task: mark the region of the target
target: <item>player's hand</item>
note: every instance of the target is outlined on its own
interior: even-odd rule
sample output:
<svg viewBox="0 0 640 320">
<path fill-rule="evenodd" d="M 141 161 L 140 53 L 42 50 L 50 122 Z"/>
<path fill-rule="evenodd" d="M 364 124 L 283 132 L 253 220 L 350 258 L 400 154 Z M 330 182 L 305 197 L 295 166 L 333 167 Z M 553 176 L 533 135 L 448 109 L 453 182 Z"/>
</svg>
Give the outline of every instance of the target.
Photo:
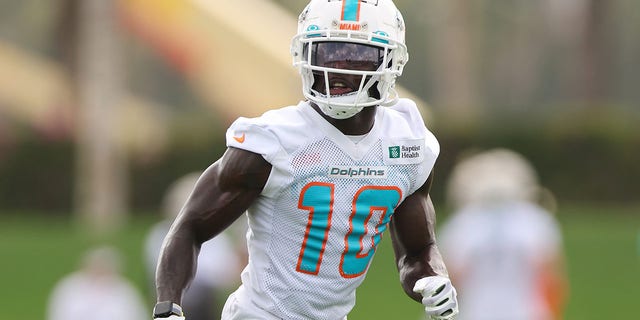
<svg viewBox="0 0 640 320">
<path fill-rule="evenodd" d="M 423 296 L 422 303 L 425 307 L 425 311 L 429 320 L 453 320 L 458 313 L 457 293 L 451 282 L 447 277 L 437 276 L 430 276 L 418 280 L 415 284 L 413 290 L 414 292 L 419 293 Z"/>
<path fill-rule="evenodd" d="M 182 316 L 172 315 L 166 318 L 154 318 L 154 320 L 185 320 L 185 317 Z"/>
</svg>

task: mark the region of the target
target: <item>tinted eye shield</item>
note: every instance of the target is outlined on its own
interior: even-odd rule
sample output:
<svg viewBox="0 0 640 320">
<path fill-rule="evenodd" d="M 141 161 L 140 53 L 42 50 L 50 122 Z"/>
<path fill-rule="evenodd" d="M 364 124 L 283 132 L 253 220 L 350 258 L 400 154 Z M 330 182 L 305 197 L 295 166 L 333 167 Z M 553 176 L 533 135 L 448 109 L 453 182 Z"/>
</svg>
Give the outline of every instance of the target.
<svg viewBox="0 0 640 320">
<path fill-rule="evenodd" d="M 304 64 L 306 68 L 315 71 L 333 72 L 344 74 L 369 75 L 379 75 L 383 73 L 380 67 L 382 65 L 386 66 L 390 65 L 391 56 L 390 52 L 398 46 L 393 45 L 349 38 L 340 38 L 339 41 L 327 41 L 327 39 L 301 38 L 302 43 L 297 62 L 297 64 Z"/>
<path fill-rule="evenodd" d="M 405 45 L 388 36 L 383 33 L 376 33 L 345 30 L 310 30 L 296 35 L 292 40 L 291 52 L 294 66 L 302 67 L 307 70 L 335 72 L 345 74 L 353 74 L 380 75 L 385 74 L 398 76 L 402 74 L 402 70 L 408 59 L 407 50 Z M 350 72 L 343 67 L 319 66 L 311 61 L 312 56 L 309 47 L 322 42 L 340 42 L 364 45 L 382 49 L 384 56 L 384 62 L 385 68 L 379 68 L 381 72 L 371 72 L 364 70 L 360 70 L 356 73 Z"/>
<path fill-rule="evenodd" d="M 314 42 L 306 45 L 302 54 L 310 58 L 310 65 L 315 66 L 342 69 L 365 71 L 373 71 L 377 70 L 384 59 L 384 48 L 361 44 L 344 42 Z M 305 52 L 311 48 L 311 53 Z"/>
</svg>

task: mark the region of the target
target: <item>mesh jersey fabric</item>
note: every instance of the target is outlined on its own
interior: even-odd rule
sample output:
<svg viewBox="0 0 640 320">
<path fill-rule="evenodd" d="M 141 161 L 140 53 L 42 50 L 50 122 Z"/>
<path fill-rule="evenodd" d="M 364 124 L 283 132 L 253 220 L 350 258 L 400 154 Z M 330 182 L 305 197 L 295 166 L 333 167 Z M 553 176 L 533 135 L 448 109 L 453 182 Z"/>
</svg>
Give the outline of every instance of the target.
<svg viewBox="0 0 640 320">
<path fill-rule="evenodd" d="M 396 208 L 402 200 L 422 186 L 429 176 L 439 152 L 439 145 L 433 134 L 428 131 L 414 102 L 403 98 L 395 106 L 378 108 L 374 126 L 357 144 L 332 126 L 305 101 L 297 105 L 269 111 L 257 118 L 238 118 L 227 131 L 227 146 L 246 150 L 260 154 L 272 165 L 272 171 L 260 196 L 247 212 L 249 227 L 247 237 L 250 260 L 242 275 L 242 287 L 234 295 L 235 307 L 259 319 L 343 319 L 355 305 L 355 290 L 363 281 L 376 247 Z"/>
</svg>

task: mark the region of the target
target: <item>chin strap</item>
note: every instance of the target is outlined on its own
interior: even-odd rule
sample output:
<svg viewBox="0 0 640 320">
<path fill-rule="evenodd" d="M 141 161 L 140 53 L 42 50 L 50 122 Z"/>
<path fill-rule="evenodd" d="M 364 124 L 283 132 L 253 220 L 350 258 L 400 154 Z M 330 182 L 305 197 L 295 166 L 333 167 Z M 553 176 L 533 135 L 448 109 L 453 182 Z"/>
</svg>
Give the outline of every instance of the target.
<svg viewBox="0 0 640 320">
<path fill-rule="evenodd" d="M 323 113 L 332 118 L 337 119 L 346 119 L 351 117 L 360 112 L 364 107 L 352 106 L 340 106 L 332 105 L 331 102 L 344 103 L 349 103 L 353 102 L 358 98 L 358 94 L 354 92 L 354 93 L 343 95 L 328 99 L 329 103 L 322 101 L 316 102 L 320 108 Z"/>
</svg>

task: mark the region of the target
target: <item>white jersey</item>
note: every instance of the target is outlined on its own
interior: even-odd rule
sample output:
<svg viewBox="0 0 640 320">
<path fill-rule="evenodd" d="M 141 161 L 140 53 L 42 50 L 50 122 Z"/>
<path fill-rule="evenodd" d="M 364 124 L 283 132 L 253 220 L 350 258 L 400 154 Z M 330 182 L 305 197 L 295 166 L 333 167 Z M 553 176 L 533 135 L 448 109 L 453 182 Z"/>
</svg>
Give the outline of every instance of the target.
<svg viewBox="0 0 640 320">
<path fill-rule="evenodd" d="M 356 142 L 331 125 L 306 102 L 301 102 L 297 105 L 267 112 L 259 118 L 238 118 L 227 131 L 227 145 L 260 154 L 272 165 L 272 171 L 260 196 L 248 211 L 249 230 L 247 236 L 250 260 L 242 275 L 242 286 L 228 299 L 222 319 L 344 319 L 355 304 L 355 290 L 363 281 L 377 246 L 397 206 L 408 196 L 424 184 L 432 169 L 439 151 L 437 140 L 426 128 L 417 107 L 411 100 L 401 99 L 395 106 L 378 108 L 374 125 L 369 133 Z"/>
<path fill-rule="evenodd" d="M 558 254 L 561 246 L 561 234 L 556 221 L 550 213 L 535 205 L 526 202 L 519 201 L 490 205 L 469 205 L 454 214 L 440 230 L 439 246 L 450 271 L 459 273 L 460 277 L 455 283 L 460 296 L 460 309 L 459 320 L 534 320 L 551 319 L 551 312 L 545 304 L 539 286 L 540 266 L 542 261 Z"/>
</svg>

